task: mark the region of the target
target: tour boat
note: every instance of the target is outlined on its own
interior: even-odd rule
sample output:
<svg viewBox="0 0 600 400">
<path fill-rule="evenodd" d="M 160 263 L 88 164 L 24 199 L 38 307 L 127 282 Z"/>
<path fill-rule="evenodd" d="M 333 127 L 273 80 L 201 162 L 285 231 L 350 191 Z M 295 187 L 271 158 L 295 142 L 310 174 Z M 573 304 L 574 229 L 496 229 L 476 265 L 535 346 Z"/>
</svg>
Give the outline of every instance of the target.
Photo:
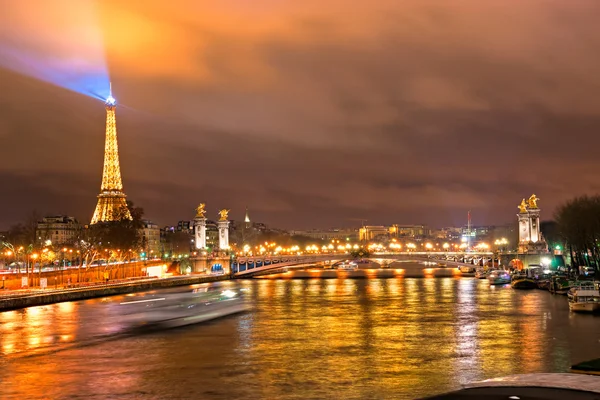
<svg viewBox="0 0 600 400">
<path fill-rule="evenodd" d="M 203 287 L 184 291 L 159 291 L 127 297 L 127 300 L 120 303 L 115 307 L 115 312 L 121 322 L 131 328 L 168 328 L 192 324 L 206 321 L 245 311 L 251 309 L 240 290 L 209 287 Z"/>
<path fill-rule="evenodd" d="M 600 292 L 596 287 L 593 281 L 581 281 L 569 290 L 568 295 L 569 307 L 572 312 L 583 312 L 587 313 L 600 312 Z"/>
<path fill-rule="evenodd" d="M 495 270 L 489 273 L 488 277 L 489 283 L 492 285 L 500 285 L 507 284 L 511 283 L 511 278 L 507 271 L 503 270 Z"/>
<path fill-rule="evenodd" d="M 354 270 L 358 269 L 358 266 L 356 262 L 343 262 L 339 264 L 338 264 L 337 268 L 341 270 Z"/>
</svg>

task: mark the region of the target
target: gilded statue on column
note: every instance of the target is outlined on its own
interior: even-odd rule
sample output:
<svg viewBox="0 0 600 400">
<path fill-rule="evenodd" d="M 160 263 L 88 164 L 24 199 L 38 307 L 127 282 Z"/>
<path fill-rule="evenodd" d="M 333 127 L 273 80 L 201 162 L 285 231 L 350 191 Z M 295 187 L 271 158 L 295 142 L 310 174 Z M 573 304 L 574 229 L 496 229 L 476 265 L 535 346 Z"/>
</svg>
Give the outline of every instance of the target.
<svg viewBox="0 0 600 400">
<path fill-rule="evenodd" d="M 540 199 L 535 196 L 537 195 L 533 194 L 532 195 L 528 200 L 528 202 L 529 208 L 533 209 L 537 209 L 538 208 L 537 203 Z"/>
<path fill-rule="evenodd" d="M 205 214 L 206 212 L 204 203 L 200 203 L 196 209 L 196 217 L 203 218 L 205 218 Z"/>
<path fill-rule="evenodd" d="M 518 207 L 520 211 L 520 213 L 526 213 L 527 211 L 527 204 L 525 199 L 523 199 L 521 203 Z"/>
<path fill-rule="evenodd" d="M 223 221 L 227 221 L 228 219 L 228 214 L 230 210 L 224 209 L 223 209 L 219 211 L 220 219 L 218 220 Z"/>
</svg>

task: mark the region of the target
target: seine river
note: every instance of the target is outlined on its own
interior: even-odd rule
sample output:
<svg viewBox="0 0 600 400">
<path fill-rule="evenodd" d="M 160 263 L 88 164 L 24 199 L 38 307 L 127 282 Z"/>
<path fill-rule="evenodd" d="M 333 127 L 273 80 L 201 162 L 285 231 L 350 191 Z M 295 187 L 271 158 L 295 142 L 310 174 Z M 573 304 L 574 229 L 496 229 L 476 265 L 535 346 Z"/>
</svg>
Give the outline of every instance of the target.
<svg viewBox="0 0 600 400">
<path fill-rule="evenodd" d="M 574 315 L 569 312 L 566 298 L 541 291 L 517 291 L 508 287 L 490 287 L 486 281 L 469 278 L 253 280 L 221 283 L 222 288 L 241 286 L 248 289 L 254 311 L 203 324 L 144 334 L 124 335 L 117 332 L 114 321 L 106 315 L 109 302 L 122 301 L 122 297 L 58 304 L 0 313 L 0 399 L 10 399 L 410 399 L 456 389 L 466 382 L 511 374 L 535 372 L 566 372 L 571 364 L 600 356 L 600 320 L 588 315 Z"/>
</svg>

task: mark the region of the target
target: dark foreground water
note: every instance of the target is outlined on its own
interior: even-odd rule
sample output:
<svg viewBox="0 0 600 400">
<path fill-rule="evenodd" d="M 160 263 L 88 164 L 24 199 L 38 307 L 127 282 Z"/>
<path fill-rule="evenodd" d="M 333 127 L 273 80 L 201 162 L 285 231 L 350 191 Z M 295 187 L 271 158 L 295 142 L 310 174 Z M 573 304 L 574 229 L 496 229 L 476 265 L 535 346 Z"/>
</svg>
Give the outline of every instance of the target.
<svg viewBox="0 0 600 400">
<path fill-rule="evenodd" d="M 470 381 L 511 374 L 533 372 L 565 372 L 572 363 L 600 356 L 600 317 L 569 314 L 566 298 L 539 291 L 518 291 L 507 287 L 490 287 L 486 281 L 469 278 L 441 278 L 419 279 L 398 279 L 266 280 L 222 283 L 223 288 L 240 284 L 249 289 L 255 311 L 204 324 L 145 334 L 121 334 L 119 320 L 108 315 L 109 302 L 122 301 L 123 297 L 52 305 L 0 313 L 0 399 L 316 399 L 406 399 L 448 391 Z"/>
</svg>

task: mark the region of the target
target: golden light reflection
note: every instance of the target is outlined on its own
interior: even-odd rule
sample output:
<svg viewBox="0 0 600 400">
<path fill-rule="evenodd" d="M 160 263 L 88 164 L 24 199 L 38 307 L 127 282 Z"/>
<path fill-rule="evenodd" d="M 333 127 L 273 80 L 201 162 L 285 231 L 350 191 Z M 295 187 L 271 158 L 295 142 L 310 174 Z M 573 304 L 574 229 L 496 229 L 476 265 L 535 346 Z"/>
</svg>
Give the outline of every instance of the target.
<svg viewBox="0 0 600 400">
<path fill-rule="evenodd" d="M 60 311 L 61 312 L 66 313 L 70 313 L 74 311 L 76 306 L 74 302 L 66 302 L 62 303 L 58 303 L 58 307 Z"/>
<path fill-rule="evenodd" d="M 39 346 L 41 342 L 41 338 L 38 336 L 31 336 L 28 341 L 31 346 Z"/>
<path fill-rule="evenodd" d="M 10 354 L 14 352 L 15 347 L 13 343 L 3 343 L 2 345 L 2 349 L 4 354 Z"/>
</svg>

